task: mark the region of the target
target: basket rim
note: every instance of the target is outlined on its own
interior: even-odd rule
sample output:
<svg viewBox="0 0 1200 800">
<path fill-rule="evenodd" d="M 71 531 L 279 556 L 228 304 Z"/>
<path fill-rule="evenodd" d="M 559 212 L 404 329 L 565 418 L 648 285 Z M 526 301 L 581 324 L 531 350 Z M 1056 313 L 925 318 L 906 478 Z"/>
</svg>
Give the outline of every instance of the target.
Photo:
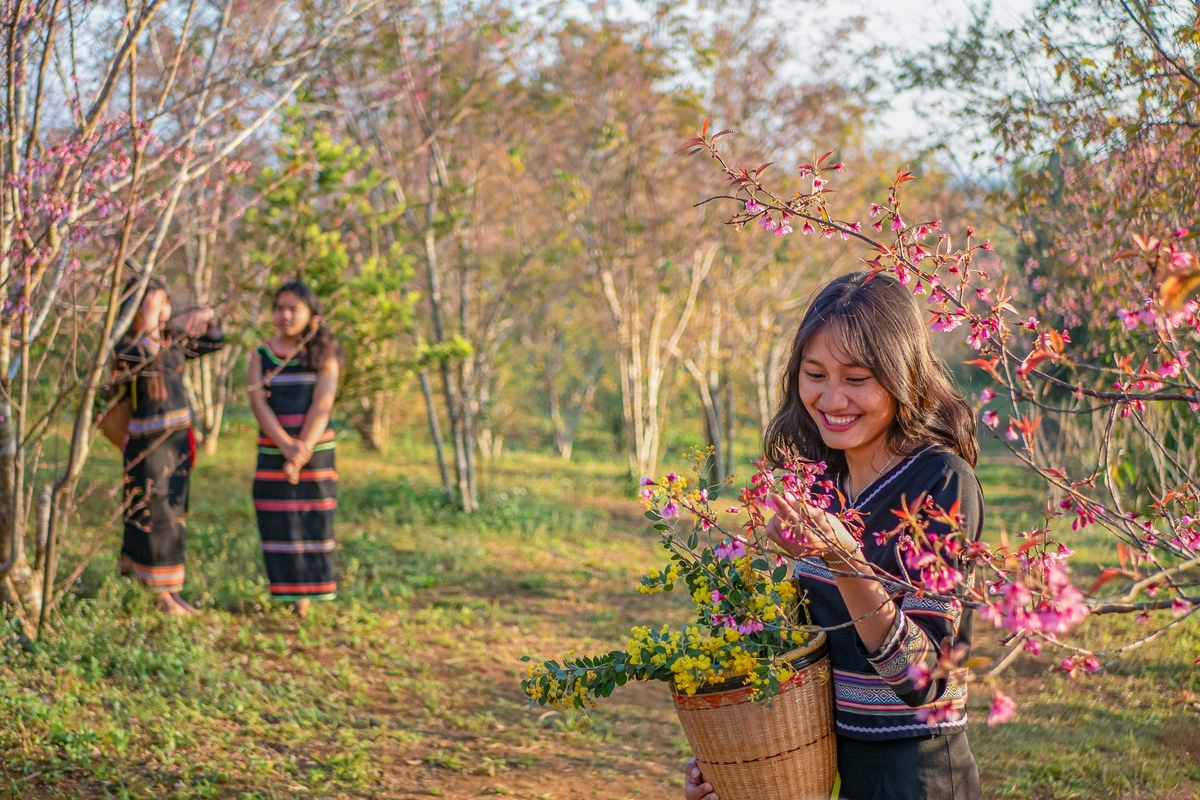
<svg viewBox="0 0 1200 800">
<path fill-rule="evenodd" d="M 820 661 L 828 652 L 828 638 L 825 630 L 817 626 L 800 626 L 799 630 L 812 631 L 816 634 L 809 642 L 780 656 L 784 660 L 797 672 L 807 668 Z M 696 691 L 695 695 L 717 694 L 746 687 L 746 676 L 740 675 L 725 680 L 719 683 L 702 684 Z M 676 688 L 672 680 L 669 684 L 672 694 L 681 694 Z"/>
</svg>

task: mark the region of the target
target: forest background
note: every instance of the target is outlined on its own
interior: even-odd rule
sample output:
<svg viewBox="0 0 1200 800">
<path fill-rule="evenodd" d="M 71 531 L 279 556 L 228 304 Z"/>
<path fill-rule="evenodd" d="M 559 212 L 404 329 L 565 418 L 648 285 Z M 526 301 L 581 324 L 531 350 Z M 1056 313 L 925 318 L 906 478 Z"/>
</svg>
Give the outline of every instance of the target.
<svg viewBox="0 0 1200 800">
<path fill-rule="evenodd" d="M 701 201 L 724 191 L 718 173 L 676 151 L 711 115 L 741 164 L 767 163 L 787 190 L 801 186 L 794 166 L 834 150 L 840 215 L 867 223 L 900 168 L 912 171 L 905 214 L 990 238 L 987 266 L 1033 311 L 1089 353 L 1119 362 L 1142 309 L 1135 263 L 1115 259 L 1136 234 L 1190 238 L 1197 219 L 1195 105 L 1200 60 L 1194 7 L 1180 3 L 1042 2 L 1018 20 L 981 9 L 932 49 L 883 41 L 869 21 L 814 3 L 781 10 L 758 2 L 540 3 L 49 0 L 7 3 L 0 13 L 5 39 L 0 361 L 0 549 L 11 643 L 3 654 L 3 788 L 13 797 L 627 796 L 676 794 L 685 747 L 664 694 L 647 690 L 591 716 L 530 714 L 520 702 L 517 656 L 619 641 L 630 625 L 683 608 L 632 594 L 633 577 L 660 558 L 632 497 L 637 477 L 671 465 L 692 444 L 712 444 L 717 474 L 748 475 L 795 324 L 810 293 L 835 274 L 862 267 L 861 248 L 800 230 L 777 236 L 725 226 L 732 209 Z M 1089 621 L 1078 640 L 1091 648 L 1132 638 L 1148 623 L 1164 632 L 1095 674 L 1011 648 L 980 626 L 980 651 L 1007 667 L 990 675 L 1022 704 L 1016 723 L 975 733 L 989 797 L 1195 797 L 1200 783 L 1196 626 L 1173 625 L 1169 602 L 1132 619 Z M 301 624 L 270 608 L 255 548 L 250 488 L 253 430 L 243 379 L 246 352 L 269 333 L 270 289 L 295 275 L 314 285 L 349 356 L 339 398 L 341 599 Z M 103 408 L 109 349 L 129 321 L 119 316 L 119 288 L 129 275 L 165 276 L 177 307 L 215 305 L 226 325 L 227 349 L 191 364 L 187 379 L 202 451 L 194 482 L 187 595 L 209 608 L 201 620 L 164 624 L 139 593 L 112 576 L 119 533 L 119 459 L 93 426 Z M 1195 471 L 1195 409 L 1151 406 L 1136 429 L 1106 430 L 1083 412 L 1046 419 L 1044 437 L 1022 451 L 1012 428 L 981 426 L 990 539 L 1040 526 L 1064 494 L 1021 466 L 1022 453 L 1073 465 L 1120 449 L 1118 477 L 1140 508 Z M 1076 553 L 1075 582 L 1127 589 L 1141 577 L 1113 543 L 1055 520 Z M 965 335 L 938 336 L 938 348 L 972 402 L 987 406 Z M 880 127 L 915 100 L 929 134 L 907 141 Z"/>
</svg>

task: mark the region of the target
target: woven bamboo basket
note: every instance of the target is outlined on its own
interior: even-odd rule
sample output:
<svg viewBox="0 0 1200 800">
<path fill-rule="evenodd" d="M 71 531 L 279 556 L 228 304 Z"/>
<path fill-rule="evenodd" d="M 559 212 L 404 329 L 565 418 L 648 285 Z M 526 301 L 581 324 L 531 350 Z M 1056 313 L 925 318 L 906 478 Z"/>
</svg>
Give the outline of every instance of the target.
<svg viewBox="0 0 1200 800">
<path fill-rule="evenodd" d="M 674 694 L 675 709 L 706 782 L 711 783 L 721 800 L 829 800 L 837 771 L 830 664 L 825 632 L 818 630 L 812 640 L 803 647 L 784 656 L 797 671 L 781 688 L 781 693 L 767 702 L 751 701 L 752 690 L 741 679 L 702 689 L 695 695 Z"/>
</svg>

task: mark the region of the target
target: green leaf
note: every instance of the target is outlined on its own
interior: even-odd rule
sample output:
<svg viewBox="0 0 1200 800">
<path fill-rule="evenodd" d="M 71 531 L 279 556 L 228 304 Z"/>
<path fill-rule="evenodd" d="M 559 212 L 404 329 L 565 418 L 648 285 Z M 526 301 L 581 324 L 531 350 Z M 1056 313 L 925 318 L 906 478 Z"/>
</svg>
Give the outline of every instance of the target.
<svg viewBox="0 0 1200 800">
<path fill-rule="evenodd" d="M 654 530 L 662 531 L 666 531 L 670 530 L 669 526 L 664 523 L 659 522 L 652 526 Z"/>
<path fill-rule="evenodd" d="M 699 537 L 697 532 L 693 531 L 690 535 L 687 541 L 687 545 L 689 549 L 695 550 L 697 548 L 699 541 Z"/>
<path fill-rule="evenodd" d="M 787 577 L 788 571 L 787 564 L 777 567 L 772 574 L 772 581 L 777 584 L 782 582 Z"/>
<path fill-rule="evenodd" d="M 649 509 L 644 514 L 645 518 L 652 521 L 658 521 L 662 519 L 661 515 L 657 510 Z"/>
<path fill-rule="evenodd" d="M 751 567 L 756 570 L 765 571 L 769 569 L 768 563 L 765 559 L 761 558 L 755 558 L 752 562 Z"/>
</svg>

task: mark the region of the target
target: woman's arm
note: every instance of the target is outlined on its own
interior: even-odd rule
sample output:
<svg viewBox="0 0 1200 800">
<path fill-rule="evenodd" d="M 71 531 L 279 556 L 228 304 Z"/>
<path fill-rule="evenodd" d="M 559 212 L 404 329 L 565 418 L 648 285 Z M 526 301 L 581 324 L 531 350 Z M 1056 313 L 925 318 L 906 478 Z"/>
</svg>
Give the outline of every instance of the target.
<svg viewBox="0 0 1200 800">
<path fill-rule="evenodd" d="M 319 371 L 312 402 L 306 415 L 304 424 L 298 438 L 306 445 L 310 452 L 320 439 L 327 429 L 335 398 L 339 376 L 339 364 L 335 358 L 328 358 Z"/>
<path fill-rule="evenodd" d="M 300 441 L 294 440 L 285 430 L 267 403 L 265 390 L 262 384 L 263 375 L 261 359 L 255 351 L 248 359 L 248 380 L 250 405 L 253 413 L 263 433 L 279 446 L 285 461 L 289 461 L 309 450 Z M 304 459 L 311 457 L 310 449 Z"/>
<path fill-rule="evenodd" d="M 857 542 L 838 519 L 822 510 L 793 503 L 780 495 L 773 495 L 776 514 L 768 523 L 766 531 L 768 536 L 792 556 L 821 555 L 834 573 L 834 578 L 860 639 L 868 652 L 877 652 L 894 628 L 897 616 L 896 604 L 881 583 L 870 577 L 837 576 L 837 572 L 875 575 L 873 567 L 865 558 Z M 816 553 L 784 535 L 784 531 L 801 525 L 813 530 L 826 542 L 822 552 Z"/>
<path fill-rule="evenodd" d="M 223 331 L 213 309 L 207 308 L 183 313 L 180 328 L 183 336 L 182 345 L 186 358 L 196 358 L 222 349 L 224 345 Z"/>
</svg>

